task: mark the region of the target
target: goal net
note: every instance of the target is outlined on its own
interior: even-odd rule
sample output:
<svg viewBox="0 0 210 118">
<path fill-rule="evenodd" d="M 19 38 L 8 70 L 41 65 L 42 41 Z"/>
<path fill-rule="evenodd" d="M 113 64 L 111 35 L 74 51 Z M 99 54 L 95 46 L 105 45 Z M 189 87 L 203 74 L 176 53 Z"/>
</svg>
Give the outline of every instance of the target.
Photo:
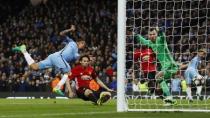
<svg viewBox="0 0 210 118">
<path fill-rule="evenodd" d="M 117 106 L 118 111 L 167 111 L 210 112 L 210 64 L 209 60 L 210 38 L 210 1 L 208 0 L 148 0 L 119 0 L 118 3 L 118 90 L 117 94 L 118 99 Z M 160 83 L 155 78 L 160 71 L 163 70 L 162 63 L 158 58 L 158 50 L 150 46 L 140 43 L 140 41 L 135 38 L 136 34 L 140 35 L 146 39 L 150 40 L 148 35 L 152 36 L 152 29 L 153 27 L 155 32 L 157 26 L 160 32 L 164 32 L 167 45 L 171 56 L 175 61 L 178 66 L 178 71 L 168 79 L 162 79 L 166 82 L 173 100 L 177 102 L 174 104 L 166 105 L 164 101 L 165 97 L 161 88 Z M 207 51 L 205 59 L 201 60 L 198 69 L 198 73 L 204 77 L 202 87 L 202 91 L 200 95 L 197 94 L 198 88 L 192 80 L 191 85 L 192 99 L 190 99 L 186 92 L 188 80 L 186 78 L 185 73 L 187 66 L 198 53 L 201 48 Z"/>
</svg>

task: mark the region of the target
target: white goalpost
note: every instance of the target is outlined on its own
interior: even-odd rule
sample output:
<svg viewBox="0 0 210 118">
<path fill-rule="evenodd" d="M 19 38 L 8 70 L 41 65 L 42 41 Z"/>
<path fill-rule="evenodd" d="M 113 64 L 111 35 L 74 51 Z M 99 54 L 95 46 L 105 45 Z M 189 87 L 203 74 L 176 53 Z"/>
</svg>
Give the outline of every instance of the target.
<svg viewBox="0 0 210 118">
<path fill-rule="evenodd" d="M 125 51 L 126 41 L 125 43 L 126 35 L 126 0 L 118 0 L 118 18 L 117 23 L 118 21 L 117 40 L 117 52 L 118 56 L 117 63 L 117 97 L 117 111 L 119 112 L 123 112 L 128 110 L 126 101 L 125 86 L 125 55 L 126 49 Z"/>
<path fill-rule="evenodd" d="M 201 97 L 196 95 L 196 86 L 192 84 L 192 90 L 193 102 L 189 102 L 186 92 L 186 81 L 184 77 L 185 68 L 179 69 L 176 75 L 170 78 L 167 82 L 172 98 L 177 101 L 177 105 L 165 106 L 160 94 L 155 92 L 151 95 L 150 91 L 150 86 L 148 86 L 148 79 L 150 75 L 145 76 L 140 68 L 142 59 L 134 60 L 134 53 L 136 49 L 142 50 L 142 44 L 135 41 L 135 34 L 139 34 L 147 39 L 147 35 L 150 28 L 155 26 L 161 28 L 165 34 L 168 47 L 174 60 L 179 64 L 188 64 L 197 53 L 199 49 L 206 49 L 210 48 L 210 1 L 208 0 L 118 0 L 118 17 L 117 24 L 118 22 L 117 33 L 117 112 L 137 111 L 144 112 L 172 112 L 176 111 L 183 112 L 210 112 L 210 76 L 207 75 L 210 73 L 210 60 L 209 62 L 210 55 L 208 51 L 206 59 L 202 60 L 202 62 L 198 72 L 205 77 L 205 84 L 203 85 Z M 155 62 L 156 64 L 156 72 L 160 71 L 161 66 L 156 57 Z M 155 84 L 155 89 L 160 88 L 158 84 Z M 153 49 L 154 56 L 156 54 Z"/>
</svg>

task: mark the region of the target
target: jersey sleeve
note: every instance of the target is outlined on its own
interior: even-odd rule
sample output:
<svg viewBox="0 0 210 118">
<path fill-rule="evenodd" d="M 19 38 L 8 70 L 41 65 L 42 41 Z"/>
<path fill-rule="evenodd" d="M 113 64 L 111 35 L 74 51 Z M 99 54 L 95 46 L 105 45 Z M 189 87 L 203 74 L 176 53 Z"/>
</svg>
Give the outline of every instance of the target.
<svg viewBox="0 0 210 118">
<path fill-rule="evenodd" d="M 69 38 L 71 37 L 65 36 L 66 41 L 69 42 L 73 41 L 73 39 Z"/>
<path fill-rule="evenodd" d="M 79 60 L 80 54 L 78 52 L 74 54 L 76 55 L 74 56 L 76 61 L 78 58 Z"/>
<path fill-rule="evenodd" d="M 158 37 L 160 42 L 163 43 L 166 41 L 166 37 L 164 32 L 160 31 L 159 34 L 159 36 Z"/>
<path fill-rule="evenodd" d="M 69 78 L 70 80 L 74 80 L 75 78 L 75 77 L 79 76 L 79 70 L 77 68 L 73 68 L 71 71 L 71 75 L 70 73 Z"/>
<path fill-rule="evenodd" d="M 67 36 L 64 36 L 62 40 L 62 44 L 66 45 L 70 42 L 74 41 L 74 40 Z"/>
<path fill-rule="evenodd" d="M 94 79 L 98 78 L 97 77 L 97 75 L 94 69 L 93 68 L 92 77 Z"/>
<path fill-rule="evenodd" d="M 141 54 L 139 50 L 135 50 L 134 53 L 134 60 L 137 61 L 138 59 L 138 57 L 139 59 Z"/>
<path fill-rule="evenodd" d="M 76 45 L 73 45 L 72 48 L 72 50 L 74 50 L 73 58 L 72 61 L 77 61 L 75 60 L 79 59 L 80 56 L 78 48 Z M 72 53 L 71 52 L 71 54 L 72 54 Z"/>
<path fill-rule="evenodd" d="M 151 41 L 146 39 L 142 36 L 138 34 L 134 36 L 136 37 L 135 38 L 137 39 L 138 43 L 140 43 L 144 45 L 151 46 Z"/>
</svg>

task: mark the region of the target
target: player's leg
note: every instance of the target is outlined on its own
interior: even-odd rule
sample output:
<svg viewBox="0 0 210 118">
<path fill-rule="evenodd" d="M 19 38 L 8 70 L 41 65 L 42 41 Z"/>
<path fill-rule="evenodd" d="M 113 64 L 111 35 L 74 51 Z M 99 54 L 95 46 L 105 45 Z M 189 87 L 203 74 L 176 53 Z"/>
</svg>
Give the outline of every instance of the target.
<svg viewBox="0 0 210 118">
<path fill-rule="evenodd" d="M 164 99 L 163 92 L 161 88 L 160 87 L 159 83 L 157 82 L 156 81 L 155 94 L 156 95 L 157 95 L 162 99 Z"/>
<path fill-rule="evenodd" d="M 149 92 L 152 96 L 154 94 L 156 86 L 155 88 L 155 76 L 156 72 L 150 72 L 146 74 L 146 75 L 148 79 L 148 82 Z"/>
<path fill-rule="evenodd" d="M 101 105 L 106 102 L 111 98 L 111 93 L 106 91 L 102 91 L 104 92 L 100 92 L 100 96 L 97 102 L 98 105 Z"/>
<path fill-rule="evenodd" d="M 26 59 L 26 61 L 31 69 L 34 70 L 38 70 L 39 68 L 39 66 L 37 62 L 36 64 L 33 58 L 32 58 L 28 52 L 27 53 L 26 46 L 24 45 L 20 45 L 22 46 L 17 46 L 11 50 L 15 51 L 19 51 L 23 53 L 21 54 L 23 54 L 25 59 Z"/>
<path fill-rule="evenodd" d="M 97 102 L 98 100 L 97 95 L 96 97 L 92 90 L 88 89 L 85 89 L 84 93 L 85 97 L 86 97 L 95 104 L 99 104 Z"/>
<path fill-rule="evenodd" d="M 65 83 L 68 78 L 69 73 L 68 75 L 68 73 L 64 73 L 61 79 L 56 86 L 56 87 L 53 88 L 53 92 L 54 92 L 59 95 L 64 96 L 64 94 L 61 89 L 61 88 Z"/>
<path fill-rule="evenodd" d="M 193 74 L 193 80 L 196 86 L 196 95 L 200 98 L 198 99 L 203 100 L 201 96 L 202 88 L 204 83 L 204 79 L 195 69 L 192 74 Z"/>
<path fill-rule="evenodd" d="M 192 91 L 191 91 L 192 77 L 190 75 L 190 70 L 186 70 L 184 75 L 186 80 L 187 85 L 186 94 L 187 92 L 187 97 L 191 103 L 192 101 L 193 103 Z"/>
<path fill-rule="evenodd" d="M 171 79 L 176 73 L 177 75 L 178 67 L 174 65 L 175 66 L 172 66 L 168 68 L 167 69 L 164 74 L 164 79 L 166 80 Z M 169 96 L 166 96 L 165 100 L 164 101 L 171 104 L 176 104 L 177 102 L 178 101 L 174 100 L 173 99 L 170 92 L 169 88 L 168 87 L 169 92 Z"/>
<path fill-rule="evenodd" d="M 163 92 L 164 96 L 170 96 L 170 92 L 168 87 L 164 78 L 164 71 L 161 71 L 157 73 L 155 79 L 156 77 L 156 79 L 159 84 L 159 85 Z"/>
<path fill-rule="evenodd" d="M 187 84 L 187 90 L 186 88 L 187 97 L 189 100 L 189 102 L 193 102 L 193 99 L 191 89 L 191 85 L 189 84 Z"/>
<path fill-rule="evenodd" d="M 81 87 L 76 90 L 77 97 L 83 99 L 85 101 L 92 101 L 96 106 L 97 104 L 97 102 L 98 98 L 94 95 L 92 90 L 91 90 L 87 88 Z"/>
<path fill-rule="evenodd" d="M 61 88 L 65 83 L 68 78 L 68 76 L 70 72 L 70 67 L 68 63 L 67 64 L 66 60 L 63 59 L 59 53 L 55 53 L 54 55 L 53 53 L 51 60 L 53 64 L 55 67 L 60 69 L 60 70 L 63 74 L 62 78 L 61 79 L 58 84 L 57 84 L 55 88 L 53 88 L 53 92 L 54 92 L 60 95 L 64 96 L 64 94 L 61 90 Z"/>
<path fill-rule="evenodd" d="M 56 88 L 60 89 L 65 83 L 68 78 L 69 73 L 64 73 L 61 79 L 57 85 L 56 84 Z"/>
<path fill-rule="evenodd" d="M 197 96 L 201 96 L 202 86 L 203 85 L 196 86 L 197 90 L 196 89 L 196 94 Z"/>
<path fill-rule="evenodd" d="M 178 69 L 178 67 L 174 66 L 170 67 L 166 69 L 163 69 L 163 71 L 161 71 L 156 75 L 156 79 L 159 83 L 161 90 L 162 88 L 163 94 L 165 97 L 164 101 L 166 104 L 167 105 L 177 104 L 176 103 L 175 99 L 174 101 L 173 99 L 170 92 L 168 85 L 166 84 L 166 80 L 170 79 L 171 77 L 177 73 Z"/>
<path fill-rule="evenodd" d="M 200 98 L 198 99 L 202 100 L 201 95 L 202 89 L 203 87 L 201 82 L 200 85 L 196 86 L 196 95 Z"/>
</svg>

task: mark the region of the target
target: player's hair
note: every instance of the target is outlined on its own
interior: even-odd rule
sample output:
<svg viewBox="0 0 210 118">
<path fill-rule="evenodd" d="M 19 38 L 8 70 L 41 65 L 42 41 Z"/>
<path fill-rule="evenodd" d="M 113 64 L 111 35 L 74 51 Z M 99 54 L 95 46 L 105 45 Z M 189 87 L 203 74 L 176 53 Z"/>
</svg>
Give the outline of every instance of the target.
<svg viewBox="0 0 210 118">
<path fill-rule="evenodd" d="M 151 27 L 150 27 L 148 31 L 149 34 L 150 32 L 154 31 L 158 34 L 160 33 L 155 29 L 157 28 Z"/>
<path fill-rule="evenodd" d="M 82 37 L 78 37 L 76 41 L 77 42 L 85 41 L 86 40 Z"/>
<path fill-rule="evenodd" d="M 200 49 L 199 48 L 198 52 L 202 52 L 207 53 L 206 49 L 202 49 L 204 48 Z"/>
<path fill-rule="evenodd" d="M 151 27 L 150 29 L 149 27 L 149 32 L 151 32 L 155 30 L 157 32 L 155 28 Z"/>
<path fill-rule="evenodd" d="M 80 57 L 79 61 L 82 61 L 83 58 L 88 58 L 89 62 L 90 61 L 90 57 L 88 55 L 84 55 Z"/>
</svg>

